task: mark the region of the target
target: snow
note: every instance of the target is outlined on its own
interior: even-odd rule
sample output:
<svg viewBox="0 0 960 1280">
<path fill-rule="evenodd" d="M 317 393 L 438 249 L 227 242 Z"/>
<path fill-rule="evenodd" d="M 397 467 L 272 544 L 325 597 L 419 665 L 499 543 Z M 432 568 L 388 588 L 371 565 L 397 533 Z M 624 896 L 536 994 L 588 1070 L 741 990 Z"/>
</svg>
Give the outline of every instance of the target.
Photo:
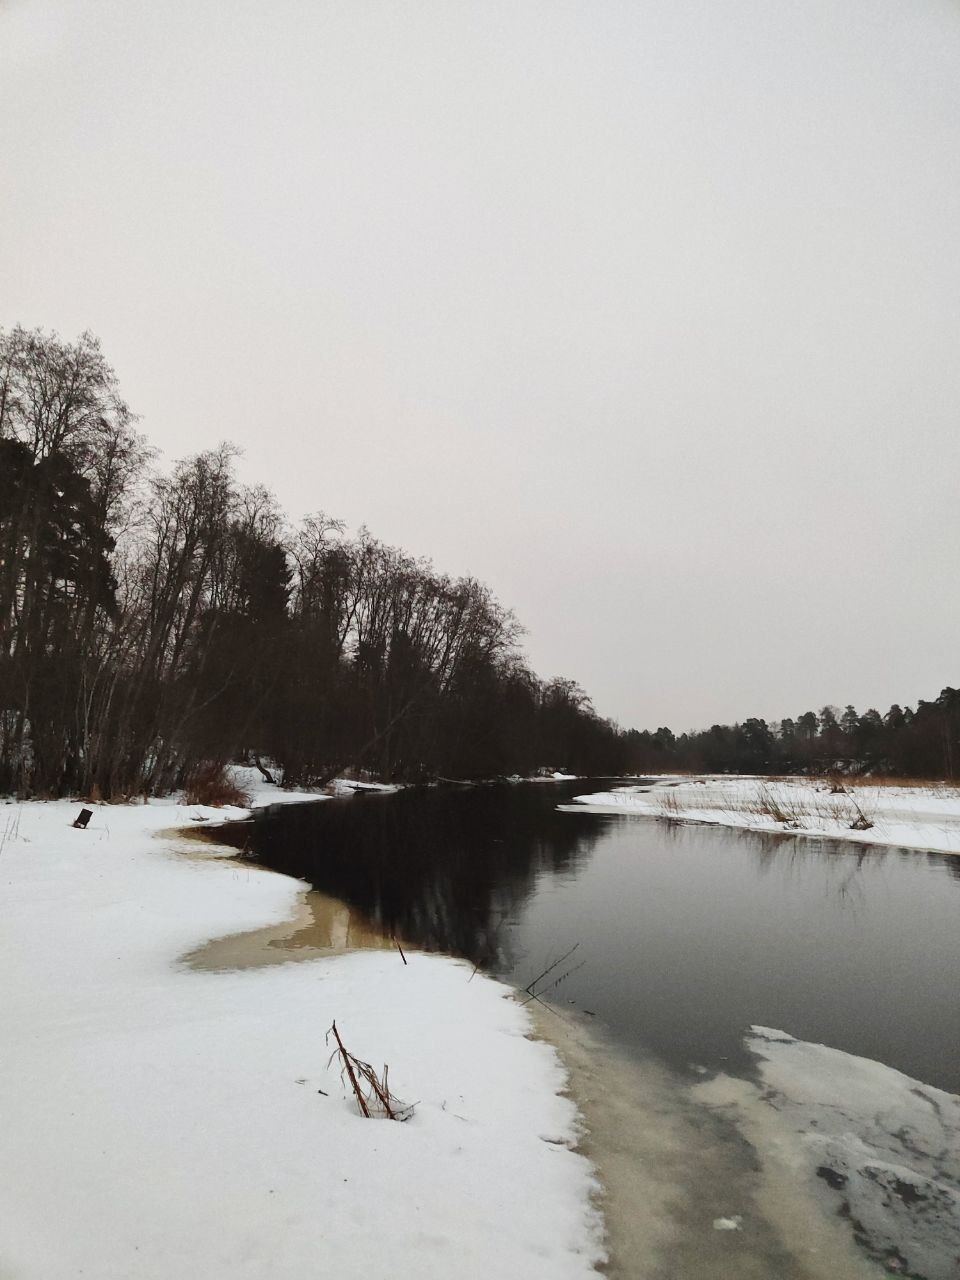
<svg viewBox="0 0 960 1280">
<path fill-rule="evenodd" d="M 323 791 L 309 788 L 295 789 L 285 789 L 277 785 L 265 782 L 259 770 L 250 766 L 234 766 L 229 769 L 236 784 L 254 798 L 257 807 L 272 807 L 276 805 L 319 801 L 335 796 L 343 797 L 362 792 L 395 793 L 399 788 L 398 784 L 388 784 L 355 780 L 343 777 L 336 778 Z"/>
<path fill-rule="evenodd" d="M 754 1026 L 746 1041 L 760 1060 L 764 1104 L 778 1113 L 780 1122 L 797 1135 L 808 1171 L 819 1176 L 825 1194 L 838 1198 L 843 1216 L 852 1220 L 861 1243 L 873 1257 L 909 1274 L 939 1280 L 955 1277 L 960 1250 L 960 1098 L 917 1081 L 885 1065 L 821 1045 L 797 1040 L 781 1031 Z"/>
<path fill-rule="evenodd" d="M 837 1268 L 830 1275 L 908 1274 L 920 1280 L 956 1280 L 960 1245 L 960 1099 L 871 1060 L 796 1038 L 782 1030 L 752 1026 L 744 1040 L 757 1059 L 756 1081 L 720 1074 L 692 1089 L 692 1098 L 737 1126 L 756 1154 L 763 1176 L 762 1202 L 778 1208 L 776 1216 L 785 1240 L 800 1257 L 817 1234 L 816 1251 Z M 855 1247 L 871 1261 L 854 1266 L 849 1253 Z"/>
<path fill-rule="evenodd" d="M 537 783 L 550 783 L 564 781 L 576 781 L 581 776 L 555 770 L 542 771 L 523 777 L 519 775 L 512 775 L 505 780 L 512 782 Z"/>
<path fill-rule="evenodd" d="M 342 778 L 333 780 L 331 787 L 333 794 L 342 796 L 365 791 L 370 792 L 391 793 L 395 792 L 400 788 L 395 784 L 387 784 L 359 781 Z"/>
<path fill-rule="evenodd" d="M 561 1280 L 592 1276 L 603 1252 L 593 1170 L 574 1149 L 579 1121 L 554 1049 L 529 1037 L 529 1019 L 503 986 L 450 959 L 416 953 L 360 952 L 312 962 L 219 972 L 196 972 L 178 959 L 210 938 L 281 923 L 295 915 L 304 887 L 295 880 L 228 860 L 225 851 L 181 838 L 168 829 L 196 818 L 213 825 L 244 812 L 165 803 L 97 807 L 86 831 L 71 829 L 77 802 L 0 804 L 0 1168 L 0 1275 L 11 1280 L 171 1280 L 255 1280 L 333 1273 L 346 1279 L 522 1276 Z M 350 1102 L 324 1037 L 334 1018 L 348 1048 L 377 1067 L 388 1061 L 392 1089 L 417 1106 L 407 1124 L 362 1119 Z M 256 783 L 258 805 L 312 798 Z"/>
<path fill-rule="evenodd" d="M 861 844 L 876 844 L 960 854 L 960 786 L 870 786 L 869 781 L 833 795 L 823 779 L 776 779 L 725 775 L 694 778 L 659 777 L 649 785 L 619 787 L 611 791 L 574 797 L 576 803 L 600 812 L 637 814 L 674 820 L 709 823 L 765 831 L 851 840 Z M 854 826 L 861 812 L 872 825 L 865 830 Z"/>
</svg>

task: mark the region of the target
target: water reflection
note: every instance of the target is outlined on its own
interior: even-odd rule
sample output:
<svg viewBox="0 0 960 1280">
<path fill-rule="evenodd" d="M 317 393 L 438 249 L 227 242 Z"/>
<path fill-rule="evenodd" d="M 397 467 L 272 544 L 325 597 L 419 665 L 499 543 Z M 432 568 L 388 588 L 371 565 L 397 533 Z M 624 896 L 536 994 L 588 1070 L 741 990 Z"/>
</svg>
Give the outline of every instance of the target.
<svg viewBox="0 0 960 1280">
<path fill-rule="evenodd" d="M 557 792 L 550 786 L 500 785 L 446 790 L 411 789 L 391 796 L 365 796 L 313 806 L 286 806 L 255 822 L 226 829 L 227 840 L 259 862 L 302 878 L 355 908 L 387 937 L 398 936 L 424 948 L 456 954 L 482 966 L 500 970 L 512 964 L 511 932 L 504 926 L 515 921 L 541 877 L 570 875 L 590 856 L 604 828 L 604 818 L 587 813 L 574 823 L 556 811 Z"/>
<path fill-rule="evenodd" d="M 622 1044 L 654 1052 L 674 1065 L 742 1066 L 744 1028 L 757 1023 L 887 1063 L 918 1079 L 955 1091 L 960 1088 L 960 1004 L 955 997 L 960 968 L 960 861 L 933 854 L 829 840 L 691 825 L 556 807 L 589 788 L 578 784 L 432 789 L 282 808 L 226 835 L 266 865 L 297 875 L 353 909 L 380 935 L 459 955 L 523 986 L 575 943 L 582 966 L 552 995 L 595 1013 Z"/>
</svg>

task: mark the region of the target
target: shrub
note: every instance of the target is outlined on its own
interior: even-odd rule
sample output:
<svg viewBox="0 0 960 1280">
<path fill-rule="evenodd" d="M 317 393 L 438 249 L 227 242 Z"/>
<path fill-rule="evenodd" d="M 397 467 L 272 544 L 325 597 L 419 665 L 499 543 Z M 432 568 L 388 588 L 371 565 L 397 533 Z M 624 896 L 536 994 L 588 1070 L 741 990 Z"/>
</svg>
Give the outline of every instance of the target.
<svg viewBox="0 0 960 1280">
<path fill-rule="evenodd" d="M 238 786 L 226 766 L 220 761 L 209 761 L 196 766 L 188 776 L 184 788 L 184 799 L 186 803 L 215 807 L 232 806 L 245 808 L 251 805 L 251 796 Z"/>
</svg>

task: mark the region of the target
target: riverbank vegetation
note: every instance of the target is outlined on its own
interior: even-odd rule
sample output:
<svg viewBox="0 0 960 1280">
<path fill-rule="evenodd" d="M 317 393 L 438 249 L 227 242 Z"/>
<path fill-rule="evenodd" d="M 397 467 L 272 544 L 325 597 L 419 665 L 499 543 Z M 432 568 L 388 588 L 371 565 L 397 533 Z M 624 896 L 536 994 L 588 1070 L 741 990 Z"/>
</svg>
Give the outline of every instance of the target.
<svg viewBox="0 0 960 1280">
<path fill-rule="evenodd" d="M 240 483 L 229 444 L 159 469 L 96 339 L 86 333 L 74 344 L 37 330 L 0 332 L 0 792 L 109 798 L 166 792 L 212 773 L 224 761 L 270 759 L 286 784 L 320 784 L 348 767 L 393 780 L 526 773 L 546 764 L 581 773 L 616 773 L 627 767 L 625 735 L 595 713 L 585 692 L 570 679 L 541 680 L 530 670 L 519 648 L 520 625 L 483 584 L 472 578 L 453 578 L 362 530 L 351 536 L 337 520 L 319 513 L 292 526 L 268 489 Z"/>
<path fill-rule="evenodd" d="M 600 812 L 631 813 L 682 823 L 705 823 L 754 831 L 855 841 L 859 845 L 895 846 L 960 856 L 960 786 L 944 784 L 896 784 L 888 778 L 883 785 L 874 785 L 869 778 L 721 775 L 669 776 L 574 797 L 576 803 Z"/>
</svg>

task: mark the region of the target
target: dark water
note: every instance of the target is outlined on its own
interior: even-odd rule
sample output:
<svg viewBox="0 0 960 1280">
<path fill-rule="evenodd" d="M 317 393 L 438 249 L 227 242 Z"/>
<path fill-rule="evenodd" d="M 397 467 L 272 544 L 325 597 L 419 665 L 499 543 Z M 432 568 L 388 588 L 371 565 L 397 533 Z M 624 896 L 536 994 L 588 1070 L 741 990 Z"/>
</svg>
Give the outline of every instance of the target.
<svg viewBox="0 0 960 1280">
<path fill-rule="evenodd" d="M 884 1062 L 928 1083 L 960 1093 L 960 860 L 937 855 L 699 826 L 677 826 L 650 819 L 557 810 L 575 794 L 610 788 L 608 782 L 412 790 L 282 808 L 229 834 L 260 862 L 304 878 L 325 893 L 343 899 L 385 931 L 414 944 L 463 956 L 522 988 L 576 943 L 576 951 L 541 983 L 551 1001 L 591 1011 L 610 1035 L 627 1047 L 642 1047 L 676 1067 L 747 1068 L 741 1032 L 754 1022 Z M 553 990 L 549 983 L 579 965 Z"/>
</svg>

